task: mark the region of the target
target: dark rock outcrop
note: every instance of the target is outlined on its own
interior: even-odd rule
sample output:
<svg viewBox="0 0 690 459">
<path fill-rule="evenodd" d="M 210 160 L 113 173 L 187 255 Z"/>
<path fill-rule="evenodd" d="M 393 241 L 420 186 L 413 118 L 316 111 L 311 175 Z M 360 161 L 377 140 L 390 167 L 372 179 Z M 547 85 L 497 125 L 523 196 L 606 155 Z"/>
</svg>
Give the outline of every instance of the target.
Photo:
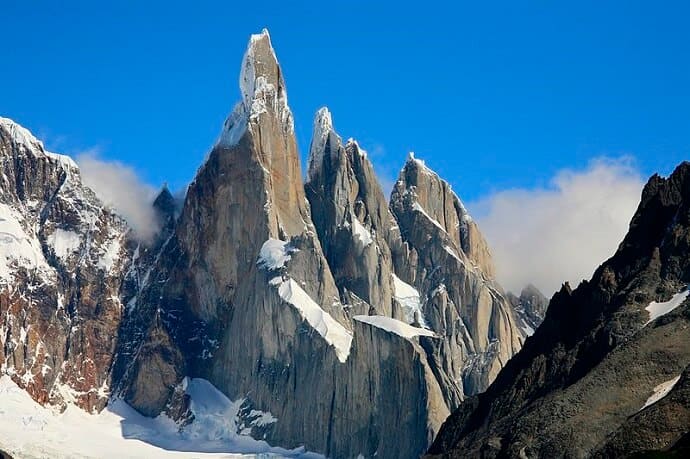
<svg viewBox="0 0 690 459">
<path fill-rule="evenodd" d="M 629 231 L 614 256 L 598 268 L 591 279 L 572 291 L 567 284 L 552 299 L 543 322 L 517 355 L 509 362 L 486 392 L 467 401 L 446 421 L 429 454 L 453 457 L 542 457 L 561 456 L 572 457 L 626 455 L 641 451 L 671 448 L 688 428 L 683 400 L 686 383 L 684 372 L 690 363 L 690 336 L 687 332 L 690 318 L 690 303 L 683 301 L 690 274 L 690 162 L 680 165 L 669 178 L 652 177 L 643 190 L 641 202 L 631 222 Z M 648 407 L 644 407 L 657 388 L 680 376 L 682 383 L 674 385 L 670 395 Z M 677 307 L 666 314 L 650 316 L 650 311 L 663 312 L 654 304 L 675 298 Z"/>
</svg>

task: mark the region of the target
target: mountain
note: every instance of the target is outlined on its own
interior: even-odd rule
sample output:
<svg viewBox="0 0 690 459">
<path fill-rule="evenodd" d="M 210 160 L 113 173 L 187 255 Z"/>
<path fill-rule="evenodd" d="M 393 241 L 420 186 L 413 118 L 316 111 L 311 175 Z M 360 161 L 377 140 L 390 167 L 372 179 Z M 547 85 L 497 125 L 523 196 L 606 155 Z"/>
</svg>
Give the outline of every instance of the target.
<svg viewBox="0 0 690 459">
<path fill-rule="evenodd" d="M 486 392 L 467 400 L 445 423 L 429 452 L 431 456 L 458 457 L 626 457 L 647 452 L 687 448 L 687 433 L 690 423 L 688 397 L 688 373 L 690 366 L 690 304 L 687 300 L 690 277 L 690 163 L 684 162 L 667 178 L 654 175 L 644 188 L 640 204 L 631 222 L 629 231 L 613 256 L 598 268 L 590 281 L 585 281 L 573 291 L 567 284 L 552 298 L 543 322 L 518 353 L 503 369 Z"/>
<path fill-rule="evenodd" d="M 25 129 L 8 119 L 0 118 L 0 268 L 0 323 L 2 374 L 8 374 L 38 402 L 62 405 L 69 401 L 89 411 L 99 411 L 105 406 L 112 386 L 109 372 L 117 344 L 116 340 L 126 296 L 126 272 L 130 262 L 129 239 L 130 231 L 123 219 L 102 204 L 90 189 L 82 184 L 78 167 L 70 158 L 46 151 L 41 143 Z"/>
<path fill-rule="evenodd" d="M 490 251 L 478 228 L 446 181 L 410 155 L 388 202 L 365 150 L 354 140 L 342 141 L 326 108 L 316 114 L 305 182 L 302 173 L 285 82 L 267 31 L 251 36 L 242 64 L 239 81 L 241 97 L 226 120 L 219 136 L 180 203 L 165 186 L 152 204 L 162 228 L 152 240 L 142 240 L 81 181 L 78 167 L 68 158 L 50 153 L 25 130 L 7 119 L 0 124 L 3 162 L 0 255 L 0 315 L 2 322 L 3 389 L 17 401 L 16 385 L 42 405 L 56 405 L 70 413 L 75 404 L 107 423 L 124 414 L 122 433 L 151 443 L 157 431 L 165 448 L 198 448 L 206 440 L 222 453 L 243 444 L 240 452 L 276 452 L 299 456 L 305 450 L 333 457 L 418 457 L 429 447 L 445 418 L 468 397 L 485 390 L 501 369 L 520 348 L 526 336 L 515 308 L 496 280 Z M 59 423 L 44 422 L 50 432 L 60 432 Z M 48 416 L 35 406 L 36 417 Z M 216 412 L 208 400 L 224 408 Z"/>
</svg>

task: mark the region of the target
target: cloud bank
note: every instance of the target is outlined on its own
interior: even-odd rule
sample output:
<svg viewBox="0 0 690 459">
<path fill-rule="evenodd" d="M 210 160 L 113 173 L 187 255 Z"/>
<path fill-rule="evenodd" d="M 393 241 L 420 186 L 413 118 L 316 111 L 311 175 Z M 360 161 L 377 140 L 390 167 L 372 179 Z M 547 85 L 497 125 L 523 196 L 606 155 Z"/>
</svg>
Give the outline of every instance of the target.
<svg viewBox="0 0 690 459">
<path fill-rule="evenodd" d="M 139 239 L 146 241 L 151 241 L 159 229 L 160 224 L 153 208 L 152 203 L 156 195 L 156 189 L 143 181 L 132 168 L 117 161 L 106 161 L 99 158 L 96 149 L 77 154 L 76 159 L 80 169 L 83 183 L 92 189 L 105 204 L 113 208 L 125 219 Z"/>
<path fill-rule="evenodd" d="M 593 160 L 583 171 L 563 170 L 557 173 L 548 187 L 535 189 L 515 189 L 496 192 L 469 205 L 491 247 L 497 267 L 498 280 L 506 290 L 517 292 L 531 282 L 549 297 L 567 280 L 574 287 L 583 279 L 589 279 L 596 268 L 614 253 L 627 232 L 630 221 L 638 205 L 643 185 L 642 177 L 629 156 L 615 159 L 603 158 Z"/>
</svg>

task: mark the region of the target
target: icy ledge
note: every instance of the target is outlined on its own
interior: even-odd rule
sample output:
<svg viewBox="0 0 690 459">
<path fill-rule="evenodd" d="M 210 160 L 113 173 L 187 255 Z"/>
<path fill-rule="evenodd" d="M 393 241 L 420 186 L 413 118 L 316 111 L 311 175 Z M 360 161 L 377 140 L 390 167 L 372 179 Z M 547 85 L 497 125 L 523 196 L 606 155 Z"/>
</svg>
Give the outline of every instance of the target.
<svg viewBox="0 0 690 459">
<path fill-rule="evenodd" d="M 663 398 L 670 392 L 680 379 L 680 375 L 672 379 L 664 382 L 660 384 L 655 387 L 652 395 L 648 398 L 643 406 L 639 411 L 641 411 L 650 406 L 656 403 Z"/>
<path fill-rule="evenodd" d="M 232 402 L 207 381 L 202 379 L 186 379 L 186 391 L 191 399 L 190 407 L 195 416 L 195 420 L 180 430 L 180 426 L 164 415 L 153 418 L 144 417 L 123 401 L 115 399 L 100 414 L 91 415 L 70 404 L 64 413 L 58 413 L 35 402 L 7 376 L 1 376 L 0 381 L 0 448 L 17 457 L 40 457 L 63 458 L 83 457 L 116 458 L 189 458 L 286 457 L 317 458 L 322 456 L 306 452 L 301 448 L 290 450 L 270 446 L 269 444 L 238 433 L 238 415 L 242 400 Z M 263 412 L 257 419 L 256 423 L 275 422 L 271 415 Z"/>
<path fill-rule="evenodd" d="M 297 309 L 302 317 L 308 322 L 311 327 L 315 330 L 325 339 L 327 343 L 333 347 L 340 362 L 345 363 L 349 356 L 353 337 L 351 333 L 342 325 L 333 318 L 329 313 L 325 311 L 292 279 L 283 280 L 282 278 L 277 277 L 271 280 L 271 285 L 277 286 L 279 295 L 283 300 Z"/>
<path fill-rule="evenodd" d="M 389 332 L 393 333 L 406 339 L 411 339 L 420 336 L 424 336 L 435 337 L 436 335 L 431 331 L 426 329 L 414 327 L 396 319 L 383 316 L 378 316 L 359 315 L 354 316 L 354 320 L 371 325 Z"/>
</svg>

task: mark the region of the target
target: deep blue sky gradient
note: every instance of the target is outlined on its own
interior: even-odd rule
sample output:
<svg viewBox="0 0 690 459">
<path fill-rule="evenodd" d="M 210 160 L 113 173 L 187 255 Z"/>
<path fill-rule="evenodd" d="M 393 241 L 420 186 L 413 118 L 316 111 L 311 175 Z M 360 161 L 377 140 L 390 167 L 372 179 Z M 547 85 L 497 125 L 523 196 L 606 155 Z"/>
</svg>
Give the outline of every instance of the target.
<svg viewBox="0 0 690 459">
<path fill-rule="evenodd" d="M 44 139 L 50 149 L 71 154 L 96 147 L 104 158 L 127 162 L 154 186 L 167 180 L 176 189 L 189 182 L 218 134 L 223 121 L 239 97 L 238 80 L 239 67 L 249 35 L 267 27 L 284 71 L 303 159 L 309 145 L 313 114 L 321 105 L 329 105 L 340 135 L 357 138 L 386 178 L 394 177 L 410 149 L 450 181 L 462 197 L 468 201 L 500 188 L 544 186 L 559 168 L 583 168 L 592 157 L 634 154 L 642 174 L 667 173 L 690 153 L 690 7 L 687 2 L 560 2 L 541 1 L 527 2 L 313 2 L 151 2 L 51 2 L 4 0 L 1 7 L 0 114 L 16 120 Z"/>
</svg>

